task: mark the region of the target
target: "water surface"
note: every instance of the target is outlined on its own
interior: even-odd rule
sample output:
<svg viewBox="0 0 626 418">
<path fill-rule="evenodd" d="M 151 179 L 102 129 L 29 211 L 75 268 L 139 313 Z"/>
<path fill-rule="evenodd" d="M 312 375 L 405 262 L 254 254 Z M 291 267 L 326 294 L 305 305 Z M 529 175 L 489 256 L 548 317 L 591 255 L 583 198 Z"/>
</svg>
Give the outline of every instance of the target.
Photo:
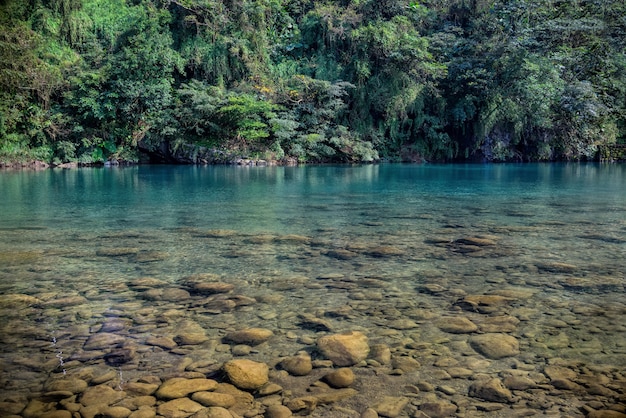
<svg viewBox="0 0 626 418">
<path fill-rule="evenodd" d="M 624 300 L 626 240 L 626 165 L 571 164 L 532 164 L 524 165 L 390 165 L 278 167 L 183 167 L 163 166 L 7 172 L 0 174 L 0 289 L 3 320 L 2 361 L 4 393 L 39 394 L 46 379 L 90 367 L 103 374 L 109 369 L 125 374 L 118 384 L 145 374 L 171 374 L 180 358 L 210 359 L 215 368 L 234 355 L 222 338 L 230 331 L 250 327 L 270 328 L 275 337 L 248 353 L 250 358 L 272 364 L 303 349 L 320 358 L 314 340 L 328 333 L 359 330 L 368 335 L 371 345 L 386 344 L 394 356 L 411 356 L 421 361 L 421 372 L 393 373 L 393 366 L 370 363 L 361 369 L 363 386 L 394 397 L 402 394 L 397 384 L 369 372 L 378 366 L 405 384 L 446 382 L 465 396 L 473 378 L 441 378 L 435 360 L 446 357 L 476 373 L 499 375 L 513 367 L 541 374 L 550 363 L 601 369 L 613 385 L 623 377 L 626 348 L 626 304 Z M 520 343 L 520 354 L 502 359 L 487 359 L 468 345 L 468 337 L 493 331 L 514 336 Z M 107 346 L 87 351 L 84 343 L 104 327 L 137 349 L 124 365 L 106 361 Z M 199 324 L 209 339 L 204 343 L 163 349 L 146 342 L 153 336 L 176 337 L 182 325 Z M 504 305 L 483 311 L 470 309 L 463 299 L 469 295 L 505 295 Z M 233 284 L 231 293 L 210 296 L 194 293 L 193 279 Z M 462 316 L 479 325 L 476 332 L 450 333 L 438 321 Z M 360 413 L 374 394 L 364 389 L 351 406 Z M 508 327 L 490 327 L 495 318 L 513 318 Z M 189 295 L 162 295 L 163 289 L 184 289 Z M 556 400 L 544 410 L 565 412 Z M 152 288 L 137 283 L 145 278 L 157 279 Z M 322 321 L 316 325 L 302 319 L 303 313 Z M 112 318 L 122 318 L 122 326 L 108 326 Z M 575 414 L 581 401 L 566 412 Z M 341 415 L 327 410 L 318 416 Z M 607 406 L 618 400 L 605 397 Z M 57 361 L 62 348 L 64 364 Z"/>
</svg>

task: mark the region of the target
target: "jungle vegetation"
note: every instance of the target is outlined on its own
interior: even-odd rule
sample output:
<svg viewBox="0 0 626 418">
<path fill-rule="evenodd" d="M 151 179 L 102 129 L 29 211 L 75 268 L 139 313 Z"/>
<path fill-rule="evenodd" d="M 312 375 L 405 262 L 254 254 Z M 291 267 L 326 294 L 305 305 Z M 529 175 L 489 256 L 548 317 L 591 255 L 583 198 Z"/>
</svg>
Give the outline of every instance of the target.
<svg viewBox="0 0 626 418">
<path fill-rule="evenodd" d="M 136 161 L 146 153 L 166 157 L 181 149 L 192 153 L 202 147 L 254 157 L 312 162 L 420 161 L 539 161 L 592 159 L 601 145 L 626 142 L 626 3 L 622 0 L 193 0 L 0 0 L 0 160 L 38 159 L 49 162 L 97 163 L 111 160 Z"/>
</svg>

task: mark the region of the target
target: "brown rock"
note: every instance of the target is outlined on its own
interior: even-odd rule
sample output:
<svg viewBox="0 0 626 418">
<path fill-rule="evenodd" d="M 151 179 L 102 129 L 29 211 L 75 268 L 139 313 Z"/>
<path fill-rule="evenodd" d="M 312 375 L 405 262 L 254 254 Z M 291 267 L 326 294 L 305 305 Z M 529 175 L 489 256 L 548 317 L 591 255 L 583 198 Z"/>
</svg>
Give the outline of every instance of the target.
<svg viewBox="0 0 626 418">
<path fill-rule="evenodd" d="M 317 404 L 327 404 L 337 402 L 344 399 L 357 395 L 359 393 L 355 389 L 349 388 L 344 388 L 326 392 L 316 393 L 313 395 L 317 400 Z"/>
<path fill-rule="evenodd" d="M 164 403 L 158 406 L 157 413 L 165 418 L 186 418 L 199 411 L 203 409 L 203 406 L 196 402 L 195 402 L 188 398 L 179 398 Z"/>
<path fill-rule="evenodd" d="M 74 394 L 82 393 L 86 390 L 88 386 L 87 382 L 83 380 L 70 377 L 59 379 L 49 381 L 45 383 L 44 390 L 47 392 L 63 391 L 67 391 Z"/>
<path fill-rule="evenodd" d="M 513 401 L 513 395 L 503 384 L 498 377 L 484 381 L 479 381 L 472 384 L 469 388 L 468 396 L 479 398 L 491 402 L 507 403 Z"/>
<path fill-rule="evenodd" d="M 506 315 L 500 315 L 502 316 L 489 317 L 485 318 L 479 325 L 480 329 L 483 333 L 502 333 L 511 332 L 515 331 L 520 321 L 516 318 L 512 316 Z"/>
<path fill-rule="evenodd" d="M 366 359 L 369 352 L 368 338 L 362 333 L 358 331 L 350 331 L 340 334 L 336 334 L 320 337 L 317 342 L 317 346 L 321 352 L 337 366 L 350 366 Z"/>
<path fill-rule="evenodd" d="M 246 344 L 254 346 L 262 343 L 266 341 L 273 336 L 273 332 L 271 330 L 262 328 L 249 328 L 234 332 L 227 334 L 223 339 L 228 342 L 233 342 L 239 344 Z"/>
<path fill-rule="evenodd" d="M 96 405 L 103 405 L 108 406 L 113 404 L 126 397 L 126 393 L 123 391 L 115 390 L 109 386 L 101 385 L 90 387 L 85 390 L 80 398 L 80 403 L 86 407 Z"/>
<path fill-rule="evenodd" d="M 283 405 L 271 405 L 266 409 L 265 414 L 265 418 L 288 418 L 293 416 L 291 410 L 287 407 Z"/>
<path fill-rule="evenodd" d="M 177 344 L 172 338 L 163 336 L 153 336 L 146 339 L 146 344 L 163 348 L 169 350 L 176 348 Z"/>
<path fill-rule="evenodd" d="M 189 321 L 183 321 L 178 327 L 178 332 L 174 339 L 179 345 L 197 345 L 207 341 L 209 339 L 206 334 L 205 330 L 198 324 L 195 322 L 187 320 Z"/>
<path fill-rule="evenodd" d="M 470 333 L 474 332 L 478 330 L 478 326 L 466 317 L 448 317 L 438 322 L 437 325 L 442 331 L 457 334 Z"/>
<path fill-rule="evenodd" d="M 499 359 L 507 357 L 511 357 L 519 355 L 519 344 L 516 338 L 507 334 L 495 333 L 486 333 L 488 334 L 476 335 L 470 339 L 470 345 L 478 352 L 488 358 L 493 359 Z"/>
<path fill-rule="evenodd" d="M 191 398 L 195 401 L 205 406 L 209 407 L 214 406 L 218 407 L 229 408 L 235 405 L 236 401 L 235 397 L 229 394 L 224 393 L 210 392 L 203 392 L 195 392 Z"/>
<path fill-rule="evenodd" d="M 385 396 L 382 400 L 373 405 L 372 407 L 379 415 L 383 417 L 394 418 L 398 416 L 406 406 L 409 402 L 409 398 L 403 397 L 399 397 Z"/>
<path fill-rule="evenodd" d="M 348 368 L 341 368 L 325 375 L 323 379 L 327 383 L 331 386 L 335 388 L 345 388 L 350 386 L 354 382 L 355 378 L 354 374 L 352 370 Z"/>
<path fill-rule="evenodd" d="M 312 362 L 311 357 L 307 354 L 300 354 L 295 356 L 284 358 L 280 363 L 280 367 L 285 370 L 292 375 L 297 376 L 304 376 L 309 374 L 312 370 Z"/>
<path fill-rule="evenodd" d="M 196 293 L 208 295 L 213 294 L 224 293 L 228 293 L 234 290 L 235 286 L 231 284 L 227 283 L 219 282 L 211 282 L 205 283 L 195 283 L 191 286 L 192 290 Z"/>
<path fill-rule="evenodd" d="M 454 304 L 467 311 L 483 313 L 483 314 L 496 312 L 501 308 L 509 303 L 513 299 L 498 295 L 467 295 Z"/>
<path fill-rule="evenodd" d="M 587 418 L 626 418 L 626 414 L 623 413 L 618 411 L 608 410 L 598 410 L 590 412 L 587 416 Z"/>
<path fill-rule="evenodd" d="M 184 397 L 194 392 L 207 391 L 211 391 L 216 389 L 218 384 L 216 381 L 210 379 L 198 378 L 193 379 L 179 378 L 173 378 L 165 381 L 157 390 L 155 396 L 161 399 L 175 399 Z"/>
<path fill-rule="evenodd" d="M 83 348 L 86 350 L 108 350 L 117 347 L 121 345 L 125 342 L 125 338 L 119 335 L 111 333 L 102 332 L 90 336 L 84 344 Z"/>
<path fill-rule="evenodd" d="M 254 390 L 259 388 L 268 382 L 269 378 L 269 368 L 266 364 L 244 359 L 236 359 L 227 362 L 224 364 L 223 369 L 231 383 L 238 388 L 246 390 Z"/>
<path fill-rule="evenodd" d="M 445 401 L 434 401 L 432 402 L 425 402 L 420 405 L 420 410 L 426 414 L 430 418 L 443 418 L 447 417 L 454 416 L 457 410 L 457 406 L 449 402 Z"/>
<path fill-rule="evenodd" d="M 70 411 L 64 410 L 54 410 L 56 411 L 51 411 L 43 413 L 36 418 L 72 418 L 72 414 Z"/>
<path fill-rule="evenodd" d="M 154 418 L 156 417 L 156 413 L 153 409 L 149 409 L 145 408 L 147 409 L 141 409 L 134 411 L 130 414 L 128 418 Z"/>
</svg>

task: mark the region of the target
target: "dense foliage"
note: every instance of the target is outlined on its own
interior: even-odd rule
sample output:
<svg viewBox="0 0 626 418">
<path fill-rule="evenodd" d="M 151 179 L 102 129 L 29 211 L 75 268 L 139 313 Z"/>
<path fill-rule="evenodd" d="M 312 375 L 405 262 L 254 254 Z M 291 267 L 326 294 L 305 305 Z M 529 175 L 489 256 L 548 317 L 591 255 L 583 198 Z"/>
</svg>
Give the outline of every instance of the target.
<svg viewBox="0 0 626 418">
<path fill-rule="evenodd" d="M 108 159 L 137 160 L 142 152 L 169 158 L 179 150 L 193 154 L 203 149 L 226 150 L 250 157 L 307 161 L 440 160 L 544 160 L 593 158 L 600 145 L 626 141 L 626 3 L 622 0 L 336 0 L 0 0 L 0 160 L 39 159 L 52 162 L 102 162 Z"/>
</svg>

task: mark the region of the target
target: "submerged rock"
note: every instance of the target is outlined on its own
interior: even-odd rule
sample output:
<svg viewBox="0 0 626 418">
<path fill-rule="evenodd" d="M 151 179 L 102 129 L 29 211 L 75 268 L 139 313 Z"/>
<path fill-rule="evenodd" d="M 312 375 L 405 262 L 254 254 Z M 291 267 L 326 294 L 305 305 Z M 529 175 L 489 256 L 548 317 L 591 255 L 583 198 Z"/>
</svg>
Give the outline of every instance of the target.
<svg viewBox="0 0 626 418">
<path fill-rule="evenodd" d="M 516 338 L 507 334 L 495 333 L 487 333 L 489 334 L 475 335 L 470 340 L 471 347 L 486 357 L 492 359 L 499 359 L 507 357 L 513 357 L 519 355 L 519 344 Z"/>
<path fill-rule="evenodd" d="M 218 384 L 215 380 L 200 378 L 191 379 L 181 378 L 174 378 L 164 381 L 155 394 L 159 399 L 175 399 L 184 397 L 195 392 L 206 391 L 211 391 L 217 388 Z"/>
<path fill-rule="evenodd" d="M 239 344 L 246 344 L 254 346 L 262 343 L 270 339 L 274 334 L 271 330 L 262 328 L 248 328 L 230 333 L 223 338 L 227 342 L 233 342 Z"/>
<path fill-rule="evenodd" d="M 487 401 L 494 402 L 505 403 L 512 402 L 514 398 L 512 393 L 504 386 L 501 380 L 497 378 L 475 382 L 469 388 L 468 396 L 480 398 Z"/>
<path fill-rule="evenodd" d="M 255 390 L 261 387 L 269 381 L 269 368 L 266 364 L 244 359 L 237 359 L 229 361 L 224 364 L 223 369 L 229 381 L 238 388 L 246 390 Z"/>
<path fill-rule="evenodd" d="M 349 331 L 344 333 L 325 336 L 318 339 L 317 346 L 320 351 L 337 366 L 350 366 L 358 363 L 366 359 L 370 350 L 367 336 L 358 331 Z"/>
</svg>

